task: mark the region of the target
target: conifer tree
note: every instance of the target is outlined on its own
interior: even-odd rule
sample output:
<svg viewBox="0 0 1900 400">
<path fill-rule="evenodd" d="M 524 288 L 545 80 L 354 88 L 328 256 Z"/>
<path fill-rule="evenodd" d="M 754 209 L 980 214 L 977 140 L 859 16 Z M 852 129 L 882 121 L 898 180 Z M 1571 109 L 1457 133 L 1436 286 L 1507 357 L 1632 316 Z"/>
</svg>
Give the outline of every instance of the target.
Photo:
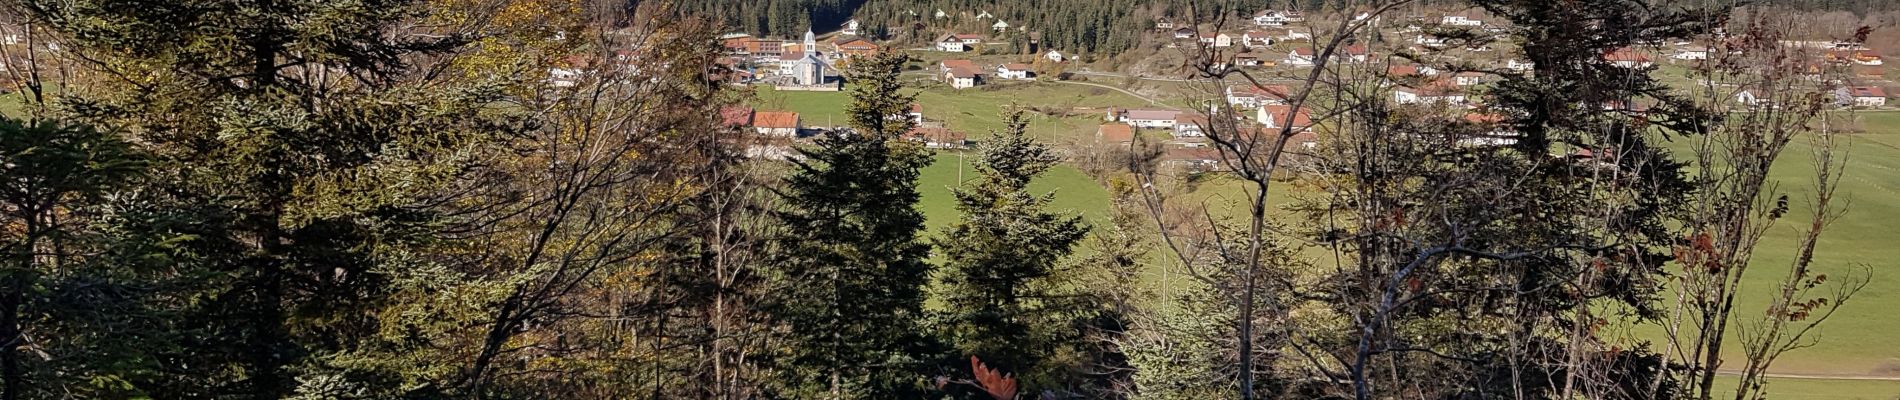
<svg viewBox="0 0 1900 400">
<path fill-rule="evenodd" d="M 945 326 L 958 351 L 981 358 L 988 364 L 1021 375 L 1037 370 L 1060 347 L 1078 338 L 1068 326 L 1078 309 L 1057 293 L 1059 288 L 1051 282 L 1061 261 L 1089 231 L 1079 216 L 1065 216 L 1045 210 L 1054 194 L 1030 194 L 1027 185 L 1059 160 L 1047 146 L 1035 142 L 1025 135 L 1026 120 L 1019 109 L 1006 113 L 1007 128 L 980 146 L 981 157 L 976 167 L 981 176 L 975 186 L 953 190 L 963 219 L 948 229 L 935 244 L 946 261 L 943 298 L 947 306 Z"/>
<path fill-rule="evenodd" d="M 917 238 L 925 219 L 915 206 L 920 198 L 916 186 L 920 171 L 932 158 L 920 145 L 900 139 L 915 125 L 906 115 L 913 99 L 898 79 L 907 57 L 887 54 L 853 62 L 847 75 L 853 100 L 847 107 L 851 129 L 823 133 L 814 146 L 804 149 L 784 185 L 780 217 L 789 236 L 780 241 L 774 268 L 776 302 L 773 313 L 789 332 L 779 366 L 785 377 L 780 389 L 797 398 L 900 398 L 921 388 L 918 355 L 929 351 L 918 327 L 929 270 L 927 245 Z"/>
</svg>

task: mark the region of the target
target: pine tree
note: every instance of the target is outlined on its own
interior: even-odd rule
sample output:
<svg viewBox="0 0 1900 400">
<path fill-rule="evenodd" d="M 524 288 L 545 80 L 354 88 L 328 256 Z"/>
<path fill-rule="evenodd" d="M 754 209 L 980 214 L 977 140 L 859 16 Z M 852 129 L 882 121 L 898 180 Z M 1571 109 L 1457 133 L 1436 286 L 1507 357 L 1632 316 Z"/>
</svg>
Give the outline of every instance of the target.
<svg viewBox="0 0 1900 400">
<path fill-rule="evenodd" d="M 973 187 L 953 190 L 963 219 L 948 229 L 935 244 L 946 261 L 944 278 L 947 334 L 961 353 L 977 356 L 990 365 L 1023 375 L 1039 370 L 1057 348 L 1077 338 L 1070 326 L 1077 310 L 1056 292 L 1059 288 L 1051 282 L 1059 264 L 1089 231 L 1079 216 L 1063 216 L 1045 210 L 1053 194 L 1033 195 L 1026 186 L 1059 160 L 1049 148 L 1025 136 L 1026 121 L 1020 109 L 1006 112 L 1007 127 L 981 146 L 981 160 L 976 164 L 981 180 Z"/>
<path fill-rule="evenodd" d="M 853 102 L 847 106 L 851 129 L 824 133 L 813 147 L 801 149 L 803 160 L 794 162 L 794 171 L 784 182 L 782 211 L 778 213 L 789 236 L 781 239 L 775 262 L 775 316 L 789 331 L 781 362 L 782 390 L 803 398 L 899 398 L 920 388 L 919 355 L 929 352 L 918 327 L 929 269 L 927 245 L 917 238 L 925 219 L 915 207 L 920 197 L 915 186 L 921 169 L 931 161 L 931 155 L 918 144 L 900 140 L 914 125 L 906 115 L 913 100 L 898 76 L 907 58 L 901 55 L 885 55 L 852 62 L 847 77 Z"/>
</svg>

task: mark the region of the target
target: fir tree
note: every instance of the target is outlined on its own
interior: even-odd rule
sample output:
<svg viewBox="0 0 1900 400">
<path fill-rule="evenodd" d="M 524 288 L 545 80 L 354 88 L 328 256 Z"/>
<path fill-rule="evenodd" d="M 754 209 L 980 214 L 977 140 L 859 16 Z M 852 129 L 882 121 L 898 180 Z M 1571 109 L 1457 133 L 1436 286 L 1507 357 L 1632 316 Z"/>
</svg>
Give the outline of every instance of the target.
<svg viewBox="0 0 1900 400">
<path fill-rule="evenodd" d="M 963 219 L 948 229 L 936 243 L 947 264 L 944 276 L 947 334 L 960 352 L 979 357 L 990 365 L 1022 375 L 1036 370 L 1063 345 L 1077 338 L 1069 327 L 1078 309 L 1057 293 L 1058 287 L 1051 282 L 1057 267 L 1089 230 L 1079 216 L 1064 216 L 1044 210 L 1054 196 L 1029 194 L 1028 183 L 1059 161 L 1049 148 L 1025 136 L 1026 121 L 1020 110 L 1006 113 L 1007 128 L 981 146 L 981 159 L 976 166 L 981 180 L 973 187 L 953 190 Z"/>
<path fill-rule="evenodd" d="M 780 218 L 791 236 L 782 238 L 775 265 L 776 318 L 789 330 L 781 367 L 785 377 L 780 388 L 800 398 L 894 398 L 921 388 L 917 356 L 927 351 L 917 326 L 929 271 L 927 246 L 917 238 L 925 219 L 915 206 L 920 198 L 915 185 L 921 169 L 931 161 L 929 152 L 900 138 L 914 126 L 906 114 L 913 100 L 898 79 L 906 56 L 890 55 L 855 61 L 847 72 L 853 102 L 847 106 L 851 130 L 826 132 L 813 147 L 802 149 L 803 160 L 793 162 L 795 170 L 785 182 Z"/>
</svg>

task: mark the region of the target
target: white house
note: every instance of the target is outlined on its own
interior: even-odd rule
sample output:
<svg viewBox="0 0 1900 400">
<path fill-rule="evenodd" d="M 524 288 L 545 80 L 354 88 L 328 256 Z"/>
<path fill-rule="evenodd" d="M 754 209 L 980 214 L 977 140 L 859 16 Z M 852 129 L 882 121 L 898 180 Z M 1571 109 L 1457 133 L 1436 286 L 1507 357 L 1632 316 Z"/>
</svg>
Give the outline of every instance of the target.
<svg viewBox="0 0 1900 400">
<path fill-rule="evenodd" d="M 1174 29 L 1175 25 L 1172 21 L 1165 17 L 1160 17 L 1155 20 L 1155 30 L 1165 30 Z"/>
<path fill-rule="evenodd" d="M 945 79 L 953 88 L 960 89 L 972 88 L 980 84 L 980 76 L 973 70 L 961 67 L 952 68 L 945 74 Z"/>
<path fill-rule="evenodd" d="M 1254 108 L 1266 105 L 1284 104 L 1288 96 L 1289 91 L 1288 87 L 1281 85 L 1256 86 L 1248 85 L 1234 85 L 1226 88 L 1225 96 L 1228 103 L 1236 108 Z"/>
<path fill-rule="evenodd" d="M 1193 39 L 1196 35 L 1196 29 L 1188 27 L 1177 28 L 1173 33 L 1173 37 L 1176 39 Z"/>
<path fill-rule="evenodd" d="M 1396 88 L 1393 92 L 1395 104 L 1434 104 L 1449 105 L 1465 103 L 1466 97 L 1464 93 L 1453 88 L 1447 88 L 1441 85 L 1433 85 L 1422 88 L 1402 87 Z"/>
<path fill-rule="evenodd" d="M 981 12 L 975 17 L 978 19 L 986 19 L 995 17 L 991 13 L 986 10 Z"/>
<path fill-rule="evenodd" d="M 1481 84 L 1491 79 L 1490 75 L 1480 72 L 1467 71 L 1454 74 L 1452 81 L 1454 85 L 1461 86 L 1471 86 Z"/>
<path fill-rule="evenodd" d="M 1677 60 L 1691 61 L 1704 60 L 1709 59 L 1709 52 L 1707 48 L 1699 47 L 1686 47 L 1677 50 L 1677 52 L 1671 56 L 1672 59 Z"/>
<path fill-rule="evenodd" d="M 572 87 L 577 85 L 582 74 L 581 70 L 574 68 L 550 68 L 548 71 L 548 81 L 551 86 L 556 87 Z"/>
<path fill-rule="evenodd" d="M 1255 25 L 1262 26 L 1282 26 L 1290 22 L 1286 12 L 1275 10 L 1265 10 L 1254 15 L 1252 19 Z"/>
<path fill-rule="evenodd" d="M 934 41 L 937 50 L 947 52 L 964 52 L 969 50 L 971 42 L 965 40 L 965 35 L 955 34 L 945 34 Z"/>
<path fill-rule="evenodd" d="M 852 19 L 845 23 L 841 31 L 842 35 L 859 36 L 861 23 L 856 19 Z"/>
<path fill-rule="evenodd" d="M 1028 80 L 1035 78 L 1030 65 L 1021 63 L 1005 63 L 997 66 L 996 75 L 999 79 L 1004 79 Z"/>
<path fill-rule="evenodd" d="M 1618 66 L 1626 68 L 1646 68 L 1652 65 L 1650 59 L 1645 55 L 1633 49 L 1625 47 L 1606 52 L 1603 56 L 1604 59 Z"/>
<path fill-rule="evenodd" d="M 1262 63 L 1258 55 L 1251 53 L 1242 53 L 1234 55 L 1234 65 L 1242 67 L 1254 67 L 1262 65 Z"/>
<path fill-rule="evenodd" d="M 1309 33 L 1300 31 L 1295 29 L 1287 29 L 1281 39 L 1286 41 L 1299 40 L 1311 40 L 1313 36 Z"/>
<path fill-rule="evenodd" d="M 1290 126 L 1296 131 L 1304 131 L 1312 125 L 1310 113 L 1304 107 L 1295 112 L 1290 106 L 1282 105 L 1266 105 L 1256 110 L 1255 120 L 1271 130 L 1279 130 Z"/>
<path fill-rule="evenodd" d="M 1449 26 L 1478 27 L 1484 25 L 1483 21 L 1471 12 L 1466 12 L 1462 13 L 1447 14 L 1440 19 L 1440 24 Z"/>
<path fill-rule="evenodd" d="M 1135 127 L 1155 129 L 1173 129 L 1181 112 L 1171 110 L 1139 109 L 1119 110 L 1117 120 Z"/>
<path fill-rule="evenodd" d="M 1050 61 L 1059 63 L 1066 61 L 1066 56 L 1062 54 L 1055 50 L 1052 50 L 1044 54 L 1044 57 Z"/>
<path fill-rule="evenodd" d="M 753 114 L 752 123 L 758 134 L 766 136 L 795 137 L 802 127 L 799 114 L 795 112 L 769 111 L 758 111 Z"/>
<path fill-rule="evenodd" d="M 1214 47 L 1232 47 L 1234 37 L 1224 33 L 1201 33 L 1199 41 L 1202 44 Z"/>
<path fill-rule="evenodd" d="M 1273 45 L 1276 39 L 1273 34 L 1263 31 L 1251 30 L 1244 33 L 1241 38 L 1243 46 L 1252 47 L 1267 47 Z"/>
<path fill-rule="evenodd" d="M 967 45 L 973 45 L 981 43 L 985 38 L 984 36 L 977 34 L 955 34 L 956 39 Z"/>
<path fill-rule="evenodd" d="M 942 19 L 948 17 L 948 13 L 941 9 L 936 9 L 934 16 L 937 19 Z"/>
<path fill-rule="evenodd" d="M 1874 86 L 1855 86 L 1841 88 L 1837 90 L 1837 97 L 1841 98 L 1843 104 L 1850 104 L 1854 106 L 1865 107 L 1877 107 L 1886 105 L 1887 97 L 1882 88 Z"/>
<path fill-rule="evenodd" d="M 1289 66 L 1311 66 L 1315 64 L 1314 60 L 1315 56 L 1312 48 L 1308 48 L 1303 47 L 1291 50 L 1288 54 L 1287 58 L 1282 61 Z"/>
<path fill-rule="evenodd" d="M 1762 106 L 1768 104 L 1769 100 L 1760 96 L 1756 89 L 1749 88 L 1743 89 L 1736 93 L 1734 97 L 1737 103 L 1747 106 Z"/>
<path fill-rule="evenodd" d="M 1505 67 L 1511 70 L 1521 72 L 1527 72 L 1532 70 L 1534 66 L 1533 63 L 1526 61 L 1521 61 L 1514 59 L 1508 59 L 1506 63 Z"/>
<path fill-rule="evenodd" d="M 1418 34 L 1420 35 L 1415 35 L 1414 42 L 1417 45 L 1432 47 L 1441 47 L 1446 43 L 1445 39 L 1434 35 Z"/>
<path fill-rule="evenodd" d="M 994 31 L 1001 32 L 1005 31 L 1010 28 L 1009 24 L 999 19 L 996 23 L 991 26 Z"/>
<path fill-rule="evenodd" d="M 1197 114 L 1186 114 L 1178 117 L 1171 132 L 1172 136 L 1177 139 L 1193 137 L 1206 137 L 1203 127 L 1208 126 L 1208 120 L 1206 116 Z"/>
</svg>

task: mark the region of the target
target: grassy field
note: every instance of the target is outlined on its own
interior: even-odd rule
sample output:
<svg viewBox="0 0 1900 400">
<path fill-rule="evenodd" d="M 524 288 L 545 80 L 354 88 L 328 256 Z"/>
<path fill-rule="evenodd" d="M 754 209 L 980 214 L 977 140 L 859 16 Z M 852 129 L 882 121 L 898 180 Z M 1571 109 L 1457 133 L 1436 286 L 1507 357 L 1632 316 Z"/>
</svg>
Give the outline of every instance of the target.
<svg viewBox="0 0 1900 400">
<path fill-rule="evenodd" d="M 1148 104 L 1142 100 L 1117 91 L 1089 86 L 1055 83 L 1014 82 L 981 88 L 957 90 L 938 84 L 920 80 L 921 89 L 915 95 L 927 120 L 943 122 L 947 128 L 967 133 L 972 140 L 980 140 L 1003 128 L 1002 110 L 1011 104 L 1074 111 L 1069 115 L 1033 113 L 1028 131 L 1039 138 L 1050 138 L 1058 143 L 1093 134 L 1101 122 L 1102 110 L 1109 106 L 1136 107 Z M 846 92 L 814 92 L 776 91 L 769 88 L 760 88 L 752 105 L 759 110 L 784 110 L 798 112 L 807 127 L 839 126 L 847 124 L 843 111 L 848 99 Z"/>
<path fill-rule="evenodd" d="M 921 196 L 920 207 L 927 217 L 927 227 L 932 235 L 936 235 L 959 217 L 951 189 L 978 178 L 973 167 L 967 164 L 975 161 L 973 153 L 963 157 L 953 152 L 939 152 L 933 165 L 924 169 L 920 178 L 919 189 Z M 1059 213 L 1083 215 L 1092 225 L 1106 224 L 1111 205 L 1107 191 L 1081 171 L 1066 165 L 1058 165 L 1030 184 L 1031 193 L 1052 193 L 1056 196 L 1048 208 Z"/>
</svg>

